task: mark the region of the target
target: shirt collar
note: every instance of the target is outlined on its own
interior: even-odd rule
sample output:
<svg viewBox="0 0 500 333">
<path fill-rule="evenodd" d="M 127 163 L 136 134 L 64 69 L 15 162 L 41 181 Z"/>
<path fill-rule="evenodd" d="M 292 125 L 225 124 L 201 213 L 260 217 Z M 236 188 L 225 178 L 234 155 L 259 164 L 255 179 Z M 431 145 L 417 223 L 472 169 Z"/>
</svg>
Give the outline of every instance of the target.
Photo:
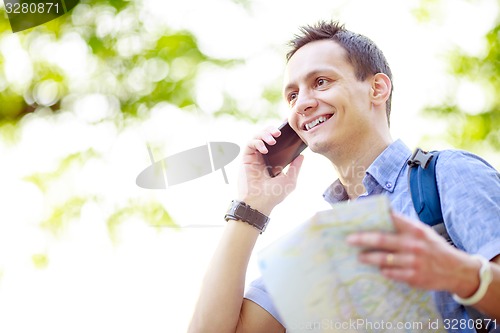
<svg viewBox="0 0 500 333">
<path fill-rule="evenodd" d="M 344 187 L 338 178 L 337 180 L 330 185 L 325 191 L 323 194 L 323 197 L 328 203 L 333 204 L 338 202 L 345 201 L 349 200 L 349 197 Z"/>
<path fill-rule="evenodd" d="M 375 186 L 379 186 L 392 193 L 396 187 L 399 176 L 405 167 L 407 160 L 411 157 L 411 152 L 407 146 L 400 140 L 396 140 L 383 151 L 368 168 L 363 182 L 368 194 L 372 193 Z M 346 191 L 338 178 L 336 181 L 329 186 L 323 194 L 324 199 L 331 204 L 350 199 L 349 198 Z"/>
<path fill-rule="evenodd" d="M 375 160 L 368 169 L 366 173 L 372 177 L 378 184 L 386 190 L 392 193 L 397 184 L 398 177 L 406 165 L 411 155 L 411 151 L 409 149 L 401 140 L 397 140 L 386 148 Z M 364 183 L 368 179 L 365 175 Z M 369 189 L 367 188 L 368 193 L 370 193 Z"/>
</svg>

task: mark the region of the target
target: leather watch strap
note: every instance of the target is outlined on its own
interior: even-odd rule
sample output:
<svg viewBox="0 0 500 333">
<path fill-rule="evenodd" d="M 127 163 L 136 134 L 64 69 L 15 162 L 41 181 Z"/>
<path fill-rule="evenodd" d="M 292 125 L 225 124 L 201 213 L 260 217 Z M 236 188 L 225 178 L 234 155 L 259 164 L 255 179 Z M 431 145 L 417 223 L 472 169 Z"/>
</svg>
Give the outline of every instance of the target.
<svg viewBox="0 0 500 333">
<path fill-rule="evenodd" d="M 260 230 L 260 233 L 264 232 L 267 226 L 269 219 L 269 217 L 258 211 L 254 209 L 249 205 L 241 201 L 233 200 L 231 203 L 225 216 L 225 221 L 234 220 L 239 220 L 247 223 Z"/>
</svg>

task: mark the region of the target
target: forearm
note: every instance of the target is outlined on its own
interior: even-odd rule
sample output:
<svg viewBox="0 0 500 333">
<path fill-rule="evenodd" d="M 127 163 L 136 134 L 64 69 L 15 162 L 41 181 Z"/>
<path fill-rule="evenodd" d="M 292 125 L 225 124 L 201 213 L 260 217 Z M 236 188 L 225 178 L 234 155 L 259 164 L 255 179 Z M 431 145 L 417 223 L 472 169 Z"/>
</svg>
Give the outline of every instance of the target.
<svg viewBox="0 0 500 333">
<path fill-rule="evenodd" d="M 246 271 L 251 254 L 259 234 L 259 230 L 244 222 L 238 221 L 229 221 L 226 226 L 223 235 L 214 255 L 204 279 L 199 299 L 188 332 L 215 332 L 219 333 L 230 332 L 235 332 L 239 317 L 243 298 Z"/>
<path fill-rule="evenodd" d="M 246 222 L 230 220 L 227 224 L 221 240 L 214 255 L 204 279 L 199 298 L 189 329 L 190 333 L 200 332 L 207 333 L 213 332 L 220 333 L 235 332 L 239 324 L 244 329 L 255 332 L 256 325 L 262 327 L 262 316 L 255 312 L 250 314 L 241 312 L 245 282 L 245 277 L 249 260 L 260 231 Z M 271 129 L 260 134 L 250 141 L 243 151 L 242 168 L 240 173 L 237 199 L 243 202 L 264 215 L 269 216 L 274 207 L 282 201 L 295 187 L 303 156 L 299 156 L 291 163 L 287 172 L 273 178 L 269 176 L 261 154 L 268 153 L 265 143 L 272 145 L 276 143 L 274 137 L 280 136 L 280 131 L 276 129 Z M 281 326 L 272 316 L 268 315 L 269 321 L 264 326 Z M 275 193 L 276 188 L 285 189 Z"/>
<path fill-rule="evenodd" d="M 500 321 L 500 256 L 498 256 L 491 261 L 492 276 L 492 280 L 488 288 L 486 293 L 482 299 L 477 303 L 473 305 L 477 309 L 492 318 Z M 455 293 L 459 296 L 464 298 L 470 296 L 477 290 L 479 281 L 477 277 L 477 282 L 473 283 L 468 286 L 465 284 Z M 473 276 L 478 274 L 476 269 L 472 274 Z"/>
</svg>

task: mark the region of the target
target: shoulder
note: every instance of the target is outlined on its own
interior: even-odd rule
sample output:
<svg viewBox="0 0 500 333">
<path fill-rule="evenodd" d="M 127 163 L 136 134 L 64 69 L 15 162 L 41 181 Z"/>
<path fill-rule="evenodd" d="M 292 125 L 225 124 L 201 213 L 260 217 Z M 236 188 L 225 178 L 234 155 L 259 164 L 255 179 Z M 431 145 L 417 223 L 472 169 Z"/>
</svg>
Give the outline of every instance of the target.
<svg viewBox="0 0 500 333">
<path fill-rule="evenodd" d="M 494 193 L 498 196 L 500 195 L 500 173 L 490 164 L 485 160 L 479 156 L 470 152 L 461 150 L 444 150 L 439 152 L 436 163 L 436 178 L 439 190 L 453 191 L 455 194 L 466 195 L 466 193 L 470 194 L 479 190 Z M 446 196 L 448 193 L 440 193 Z"/>
<path fill-rule="evenodd" d="M 437 151 L 438 157 L 437 165 L 456 166 L 456 167 L 472 165 L 494 170 L 496 171 L 494 167 L 489 163 L 481 157 L 473 153 L 464 150 L 452 149 L 446 149 L 448 150 Z"/>
<path fill-rule="evenodd" d="M 496 182 L 500 181 L 500 174 L 494 167 L 481 157 L 468 151 L 448 149 L 450 150 L 443 150 L 438 152 L 438 156 L 436 164 L 436 175 L 438 182 L 441 180 L 455 181 L 460 180 L 464 180 L 467 182 L 473 179 L 482 179 L 481 184 L 484 181 L 494 181 Z"/>
<path fill-rule="evenodd" d="M 457 247 L 471 253 L 480 253 L 486 256 L 492 256 L 500 253 L 500 248 L 497 244 L 500 237 L 500 229 L 497 222 L 500 218 L 500 176 L 497 170 L 481 157 L 466 151 L 458 150 L 444 150 L 439 152 L 436 164 L 436 178 L 443 216 L 448 232 Z"/>
</svg>

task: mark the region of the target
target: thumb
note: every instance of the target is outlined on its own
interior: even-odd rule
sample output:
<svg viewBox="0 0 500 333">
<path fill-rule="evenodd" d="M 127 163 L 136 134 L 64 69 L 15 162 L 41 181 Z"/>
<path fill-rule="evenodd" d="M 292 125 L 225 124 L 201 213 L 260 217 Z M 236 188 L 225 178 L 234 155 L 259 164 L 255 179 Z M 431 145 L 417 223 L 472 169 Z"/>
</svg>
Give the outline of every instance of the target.
<svg viewBox="0 0 500 333">
<path fill-rule="evenodd" d="M 401 233 L 403 232 L 410 233 L 414 234 L 419 232 L 419 228 L 420 230 L 423 226 L 424 225 L 418 222 L 414 222 L 407 217 L 399 213 L 397 213 L 393 211 L 391 215 L 396 231 Z"/>
<path fill-rule="evenodd" d="M 292 161 L 286 174 L 286 176 L 294 181 L 296 181 L 298 177 L 304 158 L 304 156 L 303 155 L 299 155 Z"/>
</svg>

